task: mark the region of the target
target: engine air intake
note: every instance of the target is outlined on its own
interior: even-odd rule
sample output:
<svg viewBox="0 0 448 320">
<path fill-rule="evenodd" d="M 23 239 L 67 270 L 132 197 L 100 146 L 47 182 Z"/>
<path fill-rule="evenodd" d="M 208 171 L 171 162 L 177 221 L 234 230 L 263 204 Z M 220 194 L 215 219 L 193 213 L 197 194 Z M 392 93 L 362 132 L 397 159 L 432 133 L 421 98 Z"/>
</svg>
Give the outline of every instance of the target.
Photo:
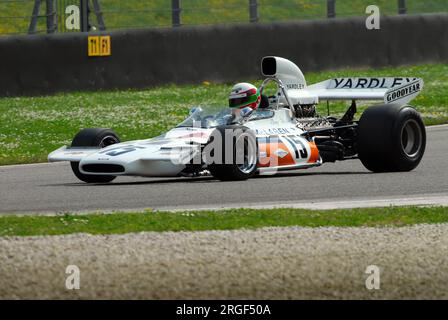
<svg viewBox="0 0 448 320">
<path fill-rule="evenodd" d="M 277 65 L 275 57 L 264 57 L 262 60 L 262 74 L 266 76 L 272 76 L 276 75 L 277 71 Z"/>
</svg>

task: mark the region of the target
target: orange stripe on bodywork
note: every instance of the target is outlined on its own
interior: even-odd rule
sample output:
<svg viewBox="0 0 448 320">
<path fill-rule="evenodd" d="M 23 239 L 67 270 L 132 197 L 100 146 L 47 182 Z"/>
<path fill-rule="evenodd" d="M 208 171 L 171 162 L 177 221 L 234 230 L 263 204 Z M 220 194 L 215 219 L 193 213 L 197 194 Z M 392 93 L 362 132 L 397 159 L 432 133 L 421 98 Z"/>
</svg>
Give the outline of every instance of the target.
<svg viewBox="0 0 448 320">
<path fill-rule="evenodd" d="M 283 166 L 288 165 L 294 165 L 295 161 L 293 157 L 289 148 L 282 142 L 276 143 L 259 143 L 259 152 L 261 153 L 265 152 L 267 157 L 261 157 L 260 155 L 259 162 L 259 167 Z M 279 148 L 288 152 L 289 153 L 282 158 L 277 156 L 275 153 Z"/>
<path fill-rule="evenodd" d="M 319 157 L 319 152 L 317 147 L 315 143 L 313 142 L 309 142 L 309 145 L 311 150 L 311 154 L 309 160 L 306 162 L 311 163 L 316 163 L 318 161 Z"/>
</svg>

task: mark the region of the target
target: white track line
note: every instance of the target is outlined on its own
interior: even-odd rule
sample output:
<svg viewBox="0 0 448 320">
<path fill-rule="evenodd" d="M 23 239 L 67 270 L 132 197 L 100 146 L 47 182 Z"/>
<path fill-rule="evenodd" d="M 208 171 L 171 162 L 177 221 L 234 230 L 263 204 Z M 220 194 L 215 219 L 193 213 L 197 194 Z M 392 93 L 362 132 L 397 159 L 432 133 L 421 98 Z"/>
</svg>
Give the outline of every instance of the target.
<svg viewBox="0 0 448 320">
<path fill-rule="evenodd" d="M 41 167 L 60 165 L 62 165 L 69 162 L 55 162 L 51 163 L 47 162 L 42 162 L 44 163 L 38 163 L 24 164 L 6 165 L 0 166 L 0 170 L 3 169 L 26 168 Z"/>
<path fill-rule="evenodd" d="M 402 196 L 395 198 L 391 198 L 363 199 L 359 198 L 355 199 L 333 200 L 313 200 L 301 202 L 285 202 L 287 203 L 274 202 L 251 204 L 226 204 L 215 206 L 191 206 L 179 208 L 175 207 L 163 207 L 157 208 L 157 211 L 170 211 L 175 212 L 180 211 L 211 210 L 234 209 L 244 208 L 253 209 L 265 209 L 288 208 L 308 209 L 315 210 L 344 209 L 357 208 L 378 207 L 401 206 L 448 206 L 448 194 L 430 194 L 413 197 L 409 196 Z"/>
<path fill-rule="evenodd" d="M 438 125 L 426 126 L 426 129 L 429 130 L 441 128 L 448 128 L 448 124 L 442 124 Z"/>
</svg>

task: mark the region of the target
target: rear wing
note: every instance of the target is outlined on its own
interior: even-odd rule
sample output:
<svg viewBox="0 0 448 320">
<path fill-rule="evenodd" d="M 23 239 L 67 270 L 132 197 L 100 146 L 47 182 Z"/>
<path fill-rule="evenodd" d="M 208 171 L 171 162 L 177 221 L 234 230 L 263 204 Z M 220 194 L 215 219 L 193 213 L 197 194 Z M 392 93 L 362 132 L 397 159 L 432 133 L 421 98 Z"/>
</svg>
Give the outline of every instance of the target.
<svg viewBox="0 0 448 320">
<path fill-rule="evenodd" d="M 383 78 L 337 78 L 326 80 L 322 82 L 308 86 L 306 89 L 310 94 L 318 96 L 319 101 L 326 100 L 381 100 L 387 103 L 407 104 L 418 95 L 423 88 L 423 80 L 419 78 L 391 77 Z"/>
</svg>

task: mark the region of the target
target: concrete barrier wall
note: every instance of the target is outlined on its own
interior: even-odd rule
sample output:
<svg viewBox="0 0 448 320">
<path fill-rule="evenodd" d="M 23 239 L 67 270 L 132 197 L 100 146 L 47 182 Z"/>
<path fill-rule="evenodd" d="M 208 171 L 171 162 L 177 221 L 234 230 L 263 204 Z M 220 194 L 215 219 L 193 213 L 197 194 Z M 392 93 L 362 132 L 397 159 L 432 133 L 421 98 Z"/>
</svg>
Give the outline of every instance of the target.
<svg viewBox="0 0 448 320">
<path fill-rule="evenodd" d="M 110 32 L 112 52 L 110 57 L 87 57 L 87 34 L 72 34 L 10 37 L 0 38 L 0 96 L 37 95 L 64 91 L 124 88 L 139 88 L 171 83 L 198 83 L 205 80 L 227 82 L 260 77 L 260 59 L 266 55 L 277 55 L 290 59 L 298 64 L 304 72 L 349 67 L 366 67 L 393 66 L 431 62 L 448 61 L 448 13 L 410 16 L 382 17 L 380 30 L 366 30 L 365 19 L 358 18 L 267 24 L 251 24 L 171 28 Z"/>
</svg>

